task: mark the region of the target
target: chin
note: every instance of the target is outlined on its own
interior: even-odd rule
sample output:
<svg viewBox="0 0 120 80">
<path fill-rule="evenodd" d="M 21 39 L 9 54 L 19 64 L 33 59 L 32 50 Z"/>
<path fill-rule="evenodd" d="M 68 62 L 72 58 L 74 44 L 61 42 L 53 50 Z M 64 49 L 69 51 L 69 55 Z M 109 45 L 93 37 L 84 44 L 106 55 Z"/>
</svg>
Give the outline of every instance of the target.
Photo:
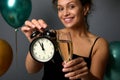
<svg viewBox="0 0 120 80">
<path fill-rule="evenodd" d="M 71 24 L 65 24 L 63 25 L 67 28 L 71 28 L 75 25 Z"/>
<path fill-rule="evenodd" d="M 71 28 L 73 26 L 69 25 L 63 25 L 67 28 Z"/>
<path fill-rule="evenodd" d="M 64 26 L 67 28 L 71 28 L 75 26 L 76 24 L 76 22 L 72 22 L 68 23 L 63 22 Z"/>
</svg>

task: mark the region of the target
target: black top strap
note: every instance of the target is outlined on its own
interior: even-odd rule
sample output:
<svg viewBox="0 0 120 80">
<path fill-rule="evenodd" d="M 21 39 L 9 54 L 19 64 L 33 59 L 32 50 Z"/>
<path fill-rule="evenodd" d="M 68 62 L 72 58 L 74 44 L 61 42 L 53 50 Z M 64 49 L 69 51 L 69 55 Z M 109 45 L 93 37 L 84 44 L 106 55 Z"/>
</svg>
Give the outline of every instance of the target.
<svg viewBox="0 0 120 80">
<path fill-rule="evenodd" d="M 97 41 L 100 37 L 97 37 L 94 42 L 91 48 L 89 57 L 90 59 L 92 54 L 93 48 L 94 46 Z"/>
</svg>

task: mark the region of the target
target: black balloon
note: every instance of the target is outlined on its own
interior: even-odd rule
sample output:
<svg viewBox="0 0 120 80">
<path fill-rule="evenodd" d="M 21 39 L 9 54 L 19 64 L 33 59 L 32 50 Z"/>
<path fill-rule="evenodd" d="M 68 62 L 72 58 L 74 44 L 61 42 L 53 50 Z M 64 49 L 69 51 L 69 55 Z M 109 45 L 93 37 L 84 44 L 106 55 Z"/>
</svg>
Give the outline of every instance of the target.
<svg viewBox="0 0 120 80">
<path fill-rule="evenodd" d="M 120 80 L 120 41 L 114 41 L 109 43 L 111 44 L 109 45 L 110 47 L 110 54 L 109 63 L 108 63 L 105 75 L 104 80 Z"/>
<path fill-rule="evenodd" d="M 29 16 L 31 12 L 32 7 L 31 0 L 0 0 L 0 11 L 2 16 L 8 24 L 12 27 L 16 29 L 17 28 L 21 27 L 24 23 L 26 19 L 28 19 Z"/>
</svg>

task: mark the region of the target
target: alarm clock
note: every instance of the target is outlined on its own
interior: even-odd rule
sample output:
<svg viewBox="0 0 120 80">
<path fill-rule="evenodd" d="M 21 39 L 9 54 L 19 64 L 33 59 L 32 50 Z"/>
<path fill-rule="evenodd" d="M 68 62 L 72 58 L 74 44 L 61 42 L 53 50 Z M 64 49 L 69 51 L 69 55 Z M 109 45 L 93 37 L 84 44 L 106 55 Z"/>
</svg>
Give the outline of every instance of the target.
<svg viewBox="0 0 120 80">
<path fill-rule="evenodd" d="M 34 59 L 39 62 L 47 62 L 51 60 L 52 60 L 53 57 L 56 50 L 56 31 L 51 29 L 49 30 L 47 30 L 42 33 L 38 31 L 34 31 L 31 36 L 31 38 L 33 38 L 39 34 L 40 36 L 36 38 L 30 43 L 29 50 L 32 57 Z"/>
</svg>

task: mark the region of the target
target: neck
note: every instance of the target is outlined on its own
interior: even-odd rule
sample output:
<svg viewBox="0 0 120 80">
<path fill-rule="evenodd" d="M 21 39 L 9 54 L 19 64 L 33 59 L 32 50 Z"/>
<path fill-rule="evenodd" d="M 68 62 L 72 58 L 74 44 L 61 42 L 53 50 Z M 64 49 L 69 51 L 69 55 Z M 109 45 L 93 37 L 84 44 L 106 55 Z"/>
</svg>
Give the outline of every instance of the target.
<svg viewBox="0 0 120 80">
<path fill-rule="evenodd" d="M 82 37 L 83 36 L 87 36 L 88 30 L 87 31 L 87 26 L 85 25 L 83 26 L 74 27 L 70 28 L 66 28 L 66 30 L 70 32 L 72 37 L 76 37 L 77 36 Z"/>
</svg>

